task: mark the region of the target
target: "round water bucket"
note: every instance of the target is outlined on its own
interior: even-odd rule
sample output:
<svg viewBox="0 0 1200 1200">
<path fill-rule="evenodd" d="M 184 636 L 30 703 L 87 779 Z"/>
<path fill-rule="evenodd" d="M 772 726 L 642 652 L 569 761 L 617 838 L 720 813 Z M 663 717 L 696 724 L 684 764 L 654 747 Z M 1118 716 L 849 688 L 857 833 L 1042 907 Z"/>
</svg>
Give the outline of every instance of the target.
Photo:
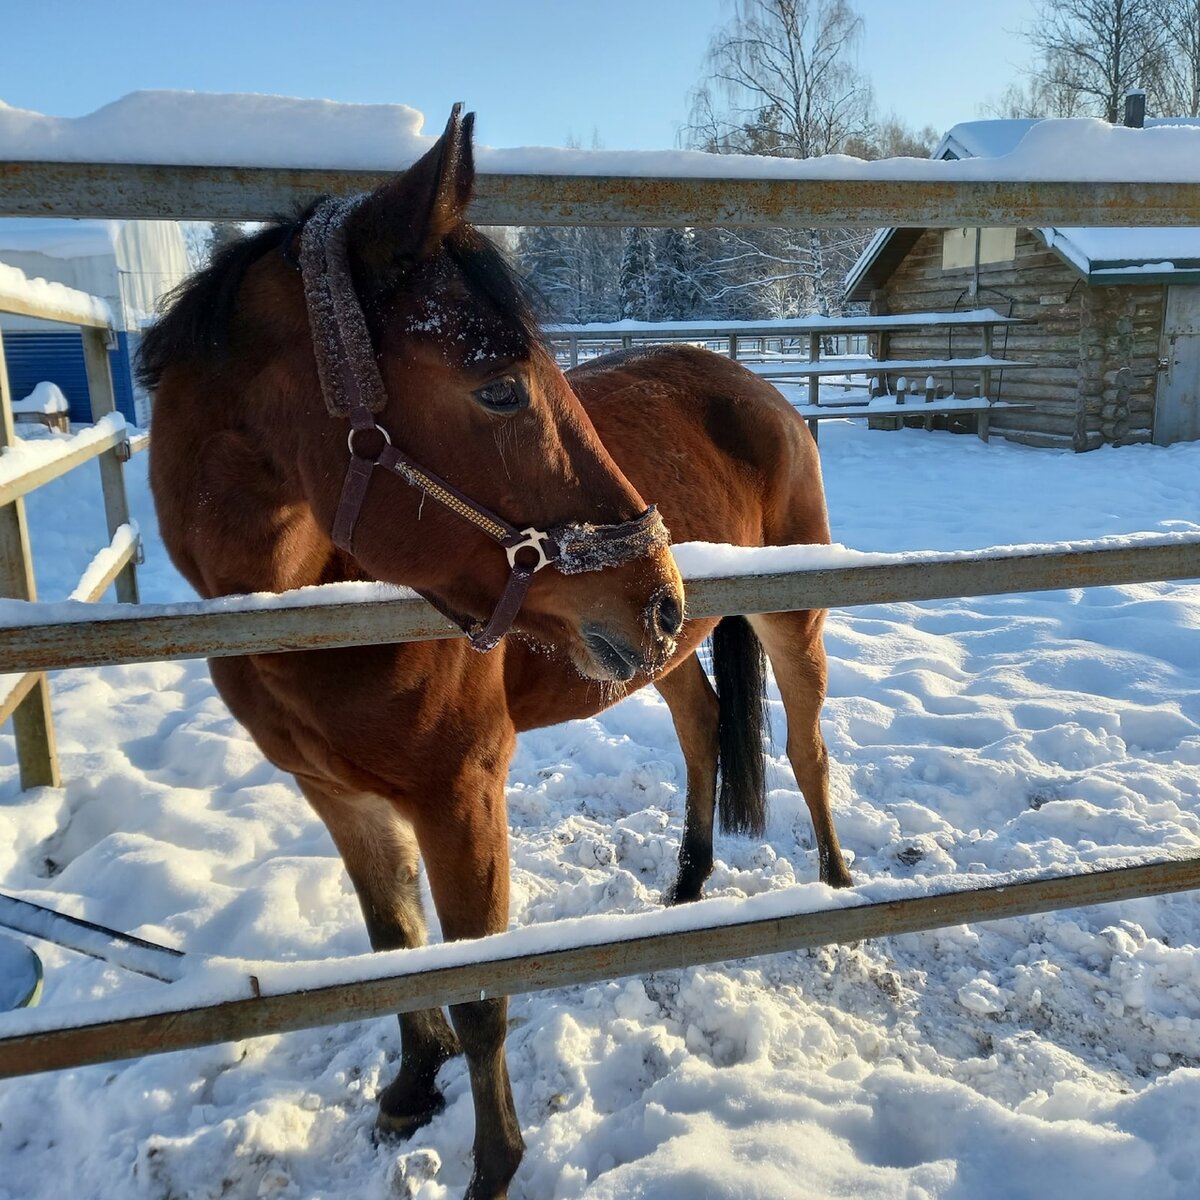
<svg viewBox="0 0 1200 1200">
<path fill-rule="evenodd" d="M 29 946 L 11 937 L 0 935 L 0 1012 L 36 1004 L 41 995 L 43 978 L 42 965 L 37 955 Z"/>
</svg>

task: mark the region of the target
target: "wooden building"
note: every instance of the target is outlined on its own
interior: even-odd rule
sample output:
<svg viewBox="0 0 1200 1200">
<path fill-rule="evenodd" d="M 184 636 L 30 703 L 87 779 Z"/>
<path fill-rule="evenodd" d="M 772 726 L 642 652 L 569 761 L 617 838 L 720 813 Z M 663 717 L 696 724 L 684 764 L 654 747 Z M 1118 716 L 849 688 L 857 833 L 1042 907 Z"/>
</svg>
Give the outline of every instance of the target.
<svg viewBox="0 0 1200 1200">
<path fill-rule="evenodd" d="M 1151 441 L 1161 444 L 1200 439 L 1200 230 L 1140 228 L 955 229 L 896 228 L 878 231 L 846 278 L 847 300 L 869 303 L 873 315 L 953 311 L 985 305 L 1030 323 L 999 331 L 992 352 L 998 357 L 1033 362 L 1032 367 L 995 373 L 991 398 L 1029 404 L 1029 408 L 1000 410 L 991 418 L 991 432 L 1026 444 L 1088 450 L 1104 445 Z M 1011 152 L 1035 122 L 1030 120 L 994 120 L 955 125 L 934 153 L 934 158 L 990 157 Z M 881 357 L 944 359 L 983 351 L 962 343 L 963 333 L 949 329 L 892 333 Z M 954 395 L 956 379 L 933 373 L 938 387 Z M 1149 120 L 1147 128 L 1180 123 Z"/>
</svg>

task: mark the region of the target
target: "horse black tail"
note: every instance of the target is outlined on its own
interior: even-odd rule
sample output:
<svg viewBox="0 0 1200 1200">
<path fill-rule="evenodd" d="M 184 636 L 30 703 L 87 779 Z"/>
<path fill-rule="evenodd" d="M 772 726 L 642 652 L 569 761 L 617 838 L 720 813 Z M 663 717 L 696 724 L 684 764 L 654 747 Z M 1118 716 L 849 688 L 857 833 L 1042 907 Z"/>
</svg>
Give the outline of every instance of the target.
<svg viewBox="0 0 1200 1200">
<path fill-rule="evenodd" d="M 766 818 L 766 793 L 763 733 L 769 729 L 766 696 L 766 661 L 763 648 L 746 617 L 734 616 L 723 618 L 712 635 L 712 661 L 719 706 L 718 745 L 718 810 L 721 832 L 763 836 Z"/>
</svg>

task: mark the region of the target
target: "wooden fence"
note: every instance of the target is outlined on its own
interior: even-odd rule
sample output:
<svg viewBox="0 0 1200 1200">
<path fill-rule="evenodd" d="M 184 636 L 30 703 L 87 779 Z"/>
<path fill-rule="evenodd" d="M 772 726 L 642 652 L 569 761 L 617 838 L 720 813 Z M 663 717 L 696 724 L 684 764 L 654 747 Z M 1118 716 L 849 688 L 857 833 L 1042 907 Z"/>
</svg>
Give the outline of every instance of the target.
<svg viewBox="0 0 1200 1200">
<path fill-rule="evenodd" d="M 299 985 L 263 986 L 275 969 L 266 963 L 228 996 L 188 1006 L 160 999 L 107 1004 L 53 1025 L 52 1012 L 6 1018 L 0 1045 L 0 1074 L 20 1074 L 342 1021 L 346 1019 L 831 942 L 1200 888 L 1200 858 L 1066 877 L 1027 879 L 993 888 L 713 925 L 703 924 L 703 904 L 684 914 L 648 914 L 688 926 L 646 933 L 652 921 L 632 917 L 623 937 L 588 941 L 587 929 L 571 943 L 512 954 L 524 930 L 489 939 L 481 956 L 454 944 L 388 956 Z M 483 175 L 472 214 L 479 223 L 657 225 L 889 224 L 946 227 L 977 225 L 1140 225 L 1200 223 L 1200 185 L 958 181 L 683 179 Z M 1200 577 L 1200 537 L 1134 538 L 1128 546 L 1063 546 L 1024 553 L 962 555 L 691 581 L 688 609 L 698 616 Z M 460 635 L 422 601 L 405 598 L 373 604 L 325 604 L 254 611 L 227 601 L 170 613 L 133 609 L 124 617 L 107 611 L 94 621 L 38 620 L 0 632 L 0 669 L 31 671 L 151 659 L 290 650 Z M 261 219 L 316 194 L 371 186 L 382 177 L 374 173 L 74 164 L 0 163 L 0 215 Z"/>
<path fill-rule="evenodd" d="M 81 582 L 85 591 L 76 598 L 95 602 L 115 583 L 119 601 L 137 605 L 139 598 L 136 569 L 141 544 L 131 525 L 123 471 L 124 462 L 147 443 L 144 436 L 131 440 L 117 411 L 108 351 L 114 335 L 106 318 L 88 312 L 102 306 L 91 297 L 60 287 L 37 292 L 22 288 L 0 291 L 0 312 L 79 327 L 81 335 L 91 412 L 97 430 L 56 443 L 56 453 L 41 459 L 25 471 L 0 480 L 0 595 L 36 601 L 36 588 L 23 497 L 52 480 L 95 459 L 98 463 L 110 545 Z M 22 788 L 61 784 L 46 674 L 23 667 L 21 673 L 0 697 L 0 723 L 13 719 Z M 15 446 L 15 438 L 10 387 L 0 333 L 0 449 Z"/>
<path fill-rule="evenodd" d="M 705 322 L 659 323 L 628 321 L 609 326 L 601 324 L 549 326 L 546 331 L 556 354 L 572 367 L 579 364 L 581 349 L 597 351 L 667 341 L 699 341 L 722 347 L 729 358 L 739 362 L 748 342 L 763 344 L 771 340 L 790 343 L 792 361 L 776 361 L 768 356 L 752 366 L 758 377 L 784 383 L 806 382 L 805 403 L 792 403 L 817 439 L 819 420 L 858 417 L 874 418 L 873 424 L 898 424 L 905 416 L 923 417 L 929 429 L 933 415 L 973 415 L 980 439 L 988 441 L 991 411 L 1013 407 L 992 394 L 992 379 L 1007 370 L 1031 367 L 1032 363 L 994 357 L 994 329 L 1025 322 L 987 309 L 942 313 L 808 318 L 773 322 Z M 979 356 L 916 360 L 891 359 L 888 352 L 890 334 L 932 327 L 979 330 Z M 821 402 L 820 380 L 850 376 L 865 376 L 866 398 Z M 878 353 L 872 357 L 862 354 L 828 357 L 823 352 L 827 342 L 864 337 L 869 334 L 877 337 Z M 978 378 L 965 395 L 947 394 L 933 387 L 932 373 L 949 371 L 952 386 L 956 369 Z M 801 344 L 807 350 L 803 360 L 796 354 Z M 908 376 L 921 381 L 917 387 L 910 386 Z"/>
</svg>

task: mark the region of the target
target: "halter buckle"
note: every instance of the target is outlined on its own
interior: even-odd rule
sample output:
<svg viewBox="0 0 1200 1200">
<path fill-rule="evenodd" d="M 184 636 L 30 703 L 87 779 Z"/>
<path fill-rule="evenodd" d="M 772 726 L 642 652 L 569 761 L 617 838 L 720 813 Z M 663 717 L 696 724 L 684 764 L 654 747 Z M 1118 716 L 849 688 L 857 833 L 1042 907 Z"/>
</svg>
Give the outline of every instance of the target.
<svg viewBox="0 0 1200 1200">
<path fill-rule="evenodd" d="M 389 446 L 393 443 L 387 430 L 375 422 L 370 425 L 361 427 L 351 427 L 347 436 L 347 444 L 350 454 L 355 457 L 368 457 L 357 455 L 354 448 L 355 435 L 361 433 L 376 432 L 381 435 L 385 444 Z"/>
<path fill-rule="evenodd" d="M 514 571 L 519 568 L 515 557 L 519 551 L 527 548 L 533 550 L 538 556 L 537 562 L 533 565 L 531 573 L 535 573 L 554 561 L 546 554 L 543 543 L 551 542 L 550 534 L 532 527 L 522 529 L 523 539 L 517 542 L 504 545 L 510 566 Z"/>
</svg>

